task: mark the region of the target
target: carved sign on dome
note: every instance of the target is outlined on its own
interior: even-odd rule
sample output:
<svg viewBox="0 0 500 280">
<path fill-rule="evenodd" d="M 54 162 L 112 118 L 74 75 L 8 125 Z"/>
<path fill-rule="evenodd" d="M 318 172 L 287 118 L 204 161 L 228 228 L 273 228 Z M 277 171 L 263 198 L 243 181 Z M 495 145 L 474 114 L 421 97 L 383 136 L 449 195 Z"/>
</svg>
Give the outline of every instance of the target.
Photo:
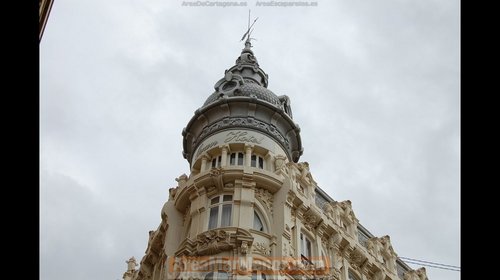
<svg viewBox="0 0 500 280">
<path fill-rule="evenodd" d="M 202 139 L 208 135 L 216 131 L 224 128 L 235 127 L 241 127 L 256 128 L 267 133 L 268 133 L 281 143 L 286 149 L 290 149 L 290 145 L 289 140 L 282 135 L 276 126 L 257 119 L 253 117 L 229 117 L 220 120 L 204 128 L 201 133 L 196 139 Z M 195 142 L 192 143 L 195 144 Z"/>
</svg>

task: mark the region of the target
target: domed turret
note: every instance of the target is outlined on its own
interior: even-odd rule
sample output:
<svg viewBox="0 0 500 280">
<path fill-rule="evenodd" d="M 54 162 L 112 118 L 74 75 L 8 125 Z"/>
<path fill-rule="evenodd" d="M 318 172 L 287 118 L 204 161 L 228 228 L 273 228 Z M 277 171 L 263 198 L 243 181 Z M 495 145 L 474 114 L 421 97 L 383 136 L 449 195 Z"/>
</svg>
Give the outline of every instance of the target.
<svg viewBox="0 0 500 280">
<path fill-rule="evenodd" d="M 191 120 L 183 131 L 183 155 L 191 164 L 195 152 L 200 144 L 207 138 L 216 133 L 225 130 L 242 128 L 256 131 L 267 135 L 282 147 L 290 161 L 297 162 L 303 151 L 301 143 L 299 126 L 293 121 L 289 98 L 285 95 L 278 96 L 267 88 L 268 84 L 268 75 L 261 69 L 251 48 L 251 44 L 248 39 L 240 55 L 236 60 L 236 64 L 226 71 L 223 78 L 218 81 L 214 86 L 215 91 L 207 98 L 202 107 L 197 110 Z"/>
</svg>

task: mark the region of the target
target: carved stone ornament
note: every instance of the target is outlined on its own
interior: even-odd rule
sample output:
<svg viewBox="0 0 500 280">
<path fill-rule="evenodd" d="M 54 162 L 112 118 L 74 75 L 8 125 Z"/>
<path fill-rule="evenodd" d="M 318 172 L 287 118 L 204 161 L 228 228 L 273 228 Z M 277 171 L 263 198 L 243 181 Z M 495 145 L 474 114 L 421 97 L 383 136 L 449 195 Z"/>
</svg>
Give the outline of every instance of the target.
<svg viewBox="0 0 500 280">
<path fill-rule="evenodd" d="M 260 188 L 256 188 L 255 191 L 255 197 L 264 205 L 271 215 L 273 214 L 272 208 L 273 204 L 273 195 L 268 191 Z"/>
<path fill-rule="evenodd" d="M 179 188 L 180 187 L 172 187 L 174 188 L 169 188 L 169 200 L 171 200 L 175 199 L 175 196 Z"/>
<path fill-rule="evenodd" d="M 270 251 L 269 247 L 262 242 L 255 242 L 253 245 L 253 250 L 254 252 L 258 252 L 264 255 L 270 255 Z"/>
<path fill-rule="evenodd" d="M 274 165 L 275 163 L 275 170 L 274 172 L 279 175 L 282 174 L 287 174 L 287 170 L 285 162 L 286 158 L 285 156 L 281 155 L 277 155 L 275 158 Z"/>
<path fill-rule="evenodd" d="M 366 259 L 366 257 L 363 253 L 362 251 L 357 248 L 350 254 L 350 256 L 351 264 L 355 264 L 359 269 Z"/>
<path fill-rule="evenodd" d="M 135 258 L 133 257 L 130 258 L 130 259 L 126 261 L 127 265 L 128 265 L 127 272 L 133 272 L 135 271 L 135 267 L 137 267 L 138 266 Z"/>
<path fill-rule="evenodd" d="M 294 193 L 292 190 L 289 190 L 287 194 L 286 202 L 288 206 L 293 206 L 293 202 L 296 197 L 295 191 Z"/>
<path fill-rule="evenodd" d="M 382 245 L 378 237 L 374 237 L 367 239 L 366 243 L 367 247 L 367 250 L 369 253 L 371 255 L 377 260 L 380 262 L 383 262 L 382 254 L 381 253 Z"/>
<path fill-rule="evenodd" d="M 254 118 L 255 117 L 227 117 L 208 126 L 203 129 L 201 133 L 197 138 L 197 141 L 202 141 L 206 136 L 210 135 L 214 132 L 221 129 L 230 127 L 251 128 L 255 128 L 266 133 L 271 135 L 281 144 L 287 149 L 285 150 L 290 150 L 290 144 L 288 139 L 281 134 L 277 127 L 273 125 Z M 194 140 L 192 144 L 196 144 Z"/>
<path fill-rule="evenodd" d="M 428 280 L 426 273 L 426 271 L 424 267 L 423 267 L 416 270 L 412 270 L 408 271 L 404 274 L 404 280 Z"/>
<path fill-rule="evenodd" d="M 387 235 L 380 238 L 380 243 L 382 244 L 381 253 L 384 259 L 384 264 L 389 271 L 395 274 L 397 273 L 396 268 L 396 263 L 397 255 L 394 250 L 392 246 L 390 241 L 390 237 Z"/>
<path fill-rule="evenodd" d="M 241 253 L 245 255 L 246 254 L 248 253 L 248 242 L 246 241 L 242 241 L 241 248 Z"/>
<path fill-rule="evenodd" d="M 330 277 L 330 279 L 335 280 L 340 280 L 341 278 L 341 272 L 340 270 L 336 268 L 332 268 L 329 275 Z"/>
<path fill-rule="evenodd" d="M 223 230 L 211 230 L 201 234 L 197 236 L 196 242 L 197 244 L 196 249 L 198 255 L 210 255 L 219 253 L 223 251 L 232 250 L 233 246 L 230 242 L 229 234 Z"/>
<path fill-rule="evenodd" d="M 308 213 L 303 216 L 303 221 L 305 228 L 311 231 L 314 230 L 318 222 L 318 219 L 316 215 L 310 214 Z"/>
<path fill-rule="evenodd" d="M 188 181 L 188 176 L 185 174 L 180 175 L 178 178 L 174 179 L 178 182 L 178 186 L 182 188 L 186 183 L 187 179 Z"/>
<path fill-rule="evenodd" d="M 300 173 L 299 174 L 297 178 L 299 182 L 301 182 L 308 186 L 310 186 L 315 183 L 310 172 L 308 162 L 299 162 L 301 163 L 297 163 L 297 167 Z"/>
</svg>

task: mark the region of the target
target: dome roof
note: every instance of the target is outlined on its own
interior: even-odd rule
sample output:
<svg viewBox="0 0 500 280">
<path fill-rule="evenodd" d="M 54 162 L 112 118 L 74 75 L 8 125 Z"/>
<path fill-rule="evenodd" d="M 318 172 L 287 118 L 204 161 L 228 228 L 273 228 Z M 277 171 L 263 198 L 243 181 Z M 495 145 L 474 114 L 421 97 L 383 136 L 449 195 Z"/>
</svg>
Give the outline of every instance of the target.
<svg viewBox="0 0 500 280">
<path fill-rule="evenodd" d="M 260 85 L 253 82 L 244 80 L 242 85 L 232 81 L 226 81 L 222 83 L 220 87 L 221 91 L 216 91 L 209 96 L 203 105 L 204 106 L 208 105 L 216 101 L 221 98 L 225 98 L 235 96 L 239 96 L 254 97 L 258 99 L 266 101 L 276 106 L 281 107 L 282 105 L 278 96 L 268 89 Z M 225 91 L 224 92 L 223 88 L 230 89 Z"/>
<path fill-rule="evenodd" d="M 201 107 L 196 112 L 182 132 L 183 138 L 183 156 L 192 164 L 193 154 L 205 139 L 222 130 L 235 129 L 249 129 L 263 133 L 280 145 L 290 161 L 297 162 L 302 154 L 303 150 L 300 135 L 300 127 L 293 120 L 289 97 L 285 95 L 278 96 L 267 88 L 268 84 L 268 76 L 260 67 L 252 50 L 249 39 L 247 39 L 243 50 L 233 66 L 224 72 L 224 76 L 214 86 L 215 91 L 209 96 Z"/>
</svg>

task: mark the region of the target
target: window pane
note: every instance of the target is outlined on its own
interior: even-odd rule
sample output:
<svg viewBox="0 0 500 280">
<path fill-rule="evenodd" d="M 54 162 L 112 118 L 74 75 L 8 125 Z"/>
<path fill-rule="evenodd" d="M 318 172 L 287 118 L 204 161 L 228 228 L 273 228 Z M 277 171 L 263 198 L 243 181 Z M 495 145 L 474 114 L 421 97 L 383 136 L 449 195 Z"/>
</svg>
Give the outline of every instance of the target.
<svg viewBox="0 0 500 280">
<path fill-rule="evenodd" d="M 230 155 L 230 165 L 235 165 L 235 161 L 236 155 L 237 154 L 233 153 Z"/>
<path fill-rule="evenodd" d="M 215 168 L 216 166 L 216 159 L 214 159 L 216 158 L 212 159 L 212 168 Z"/>
<path fill-rule="evenodd" d="M 211 272 L 207 274 L 204 279 L 207 280 L 212 280 L 215 278 L 213 277 L 214 273 L 212 272 Z"/>
<path fill-rule="evenodd" d="M 219 198 L 221 197 L 218 196 L 216 197 L 211 199 L 211 205 L 216 204 L 219 202 Z"/>
<path fill-rule="evenodd" d="M 264 280 L 266 280 L 266 276 L 263 272 L 261 275 L 261 279 Z"/>
<path fill-rule="evenodd" d="M 220 155 L 217 159 L 217 167 L 220 167 L 221 165 L 221 157 Z"/>
<path fill-rule="evenodd" d="M 218 211 L 219 210 L 218 207 L 214 207 L 210 209 L 210 213 L 208 229 L 212 229 L 217 227 Z"/>
<path fill-rule="evenodd" d="M 231 213 L 232 205 L 228 204 L 224 205 L 223 204 L 222 211 L 222 216 L 221 223 L 221 227 L 229 226 L 231 223 Z"/>
<path fill-rule="evenodd" d="M 254 210 L 254 222 L 253 227 L 255 230 L 262 231 L 264 230 L 262 221 L 261 220 L 257 213 Z"/>
<path fill-rule="evenodd" d="M 224 203 L 226 201 L 232 201 L 232 195 L 224 195 L 223 198 Z"/>
<path fill-rule="evenodd" d="M 219 271 L 217 274 L 217 279 L 220 280 L 228 280 L 229 278 L 228 273 L 223 271 Z"/>
<path fill-rule="evenodd" d="M 237 153 L 238 157 L 238 165 L 242 165 L 244 164 L 243 161 L 244 163 L 244 158 L 242 153 Z"/>
<path fill-rule="evenodd" d="M 253 155 L 251 157 L 251 165 L 252 167 L 256 167 L 256 157 L 257 156 Z"/>
<path fill-rule="evenodd" d="M 306 238 L 305 241 L 306 239 L 306 256 L 310 258 L 311 256 L 311 244 L 310 240 Z"/>
<path fill-rule="evenodd" d="M 261 169 L 263 169 L 263 158 L 261 157 L 258 158 L 259 166 L 257 166 Z"/>
</svg>

